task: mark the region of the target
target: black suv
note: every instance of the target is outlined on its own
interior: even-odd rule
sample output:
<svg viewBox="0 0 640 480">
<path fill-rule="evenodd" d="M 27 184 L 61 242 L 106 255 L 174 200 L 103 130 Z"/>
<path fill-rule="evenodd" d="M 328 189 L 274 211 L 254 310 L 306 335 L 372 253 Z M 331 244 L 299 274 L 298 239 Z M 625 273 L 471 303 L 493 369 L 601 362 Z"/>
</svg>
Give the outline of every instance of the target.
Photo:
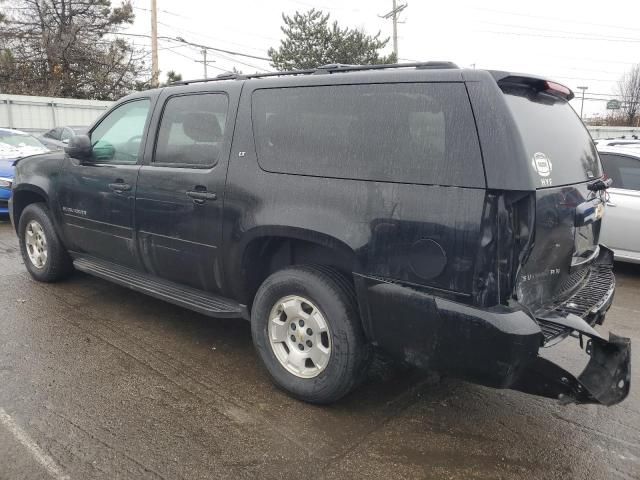
<svg viewBox="0 0 640 480">
<path fill-rule="evenodd" d="M 568 402 L 614 404 L 628 396 L 630 376 L 630 341 L 612 334 L 606 339 L 592 327 L 602 323 L 613 298 L 612 252 L 597 243 L 607 186 L 593 141 L 568 102 L 574 95 L 568 88 L 541 78 L 495 71 L 463 70 L 447 62 L 370 66 L 331 65 L 312 70 L 256 75 L 228 75 L 214 79 L 181 82 L 165 88 L 136 93 L 119 101 L 91 127 L 87 136 L 74 136 L 65 151 L 26 158 L 18 162 L 10 211 L 28 270 L 37 281 L 57 281 L 74 268 L 213 317 L 236 317 L 251 320 L 253 339 L 260 357 L 276 384 L 302 400 L 318 403 L 333 402 L 356 386 L 366 370 L 372 347 L 378 347 L 410 363 L 493 387 L 515 389 Z M 549 347 L 569 336 L 590 361 L 577 376 L 548 359 Z"/>
</svg>

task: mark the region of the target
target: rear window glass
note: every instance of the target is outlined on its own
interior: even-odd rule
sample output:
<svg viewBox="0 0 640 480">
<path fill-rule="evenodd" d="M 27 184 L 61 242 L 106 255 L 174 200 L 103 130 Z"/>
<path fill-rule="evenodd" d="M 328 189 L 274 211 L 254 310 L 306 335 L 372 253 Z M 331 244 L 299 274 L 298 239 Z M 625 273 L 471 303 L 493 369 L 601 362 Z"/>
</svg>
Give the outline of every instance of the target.
<svg viewBox="0 0 640 480">
<path fill-rule="evenodd" d="M 545 93 L 536 92 L 526 88 L 505 88 L 505 98 L 521 135 L 530 165 L 538 182 L 538 187 L 549 187 L 583 182 L 601 176 L 601 168 L 596 148 L 588 132 L 580 119 L 567 101 Z"/>
<path fill-rule="evenodd" d="M 466 90 L 463 84 L 422 83 L 418 84 L 380 84 L 301 87 L 255 90 L 252 99 L 252 115 L 259 162 L 264 170 L 305 175 L 382 181 L 484 187 L 484 175 L 475 126 Z"/>
</svg>

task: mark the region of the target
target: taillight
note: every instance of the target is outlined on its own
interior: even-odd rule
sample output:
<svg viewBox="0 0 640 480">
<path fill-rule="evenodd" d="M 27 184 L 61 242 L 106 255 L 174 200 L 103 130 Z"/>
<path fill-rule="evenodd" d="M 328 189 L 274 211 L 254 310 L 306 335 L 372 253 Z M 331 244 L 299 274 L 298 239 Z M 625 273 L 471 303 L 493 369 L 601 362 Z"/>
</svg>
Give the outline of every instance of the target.
<svg viewBox="0 0 640 480">
<path fill-rule="evenodd" d="M 569 101 L 572 97 L 573 99 L 573 94 L 571 90 L 567 87 L 558 83 L 549 81 L 545 81 L 545 91 L 562 97 Z"/>
</svg>

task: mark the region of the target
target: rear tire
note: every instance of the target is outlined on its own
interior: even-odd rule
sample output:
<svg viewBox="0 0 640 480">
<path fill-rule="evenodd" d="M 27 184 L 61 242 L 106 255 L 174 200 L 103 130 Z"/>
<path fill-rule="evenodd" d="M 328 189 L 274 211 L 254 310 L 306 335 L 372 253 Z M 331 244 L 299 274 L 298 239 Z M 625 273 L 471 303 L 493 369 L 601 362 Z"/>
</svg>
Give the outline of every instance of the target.
<svg viewBox="0 0 640 480">
<path fill-rule="evenodd" d="M 73 271 L 72 261 L 57 234 L 51 220 L 49 210 L 44 203 L 35 203 L 27 206 L 20 216 L 18 232 L 21 252 L 26 268 L 34 279 L 43 282 L 54 282 L 66 277 Z"/>
<path fill-rule="evenodd" d="M 252 337 L 260 358 L 276 385 L 297 398 L 310 403 L 325 404 L 334 402 L 350 392 L 364 376 L 369 362 L 369 348 L 362 329 L 353 286 L 347 277 L 332 269 L 320 266 L 295 266 L 277 272 L 268 277 L 260 287 L 254 299 L 251 318 Z"/>
</svg>

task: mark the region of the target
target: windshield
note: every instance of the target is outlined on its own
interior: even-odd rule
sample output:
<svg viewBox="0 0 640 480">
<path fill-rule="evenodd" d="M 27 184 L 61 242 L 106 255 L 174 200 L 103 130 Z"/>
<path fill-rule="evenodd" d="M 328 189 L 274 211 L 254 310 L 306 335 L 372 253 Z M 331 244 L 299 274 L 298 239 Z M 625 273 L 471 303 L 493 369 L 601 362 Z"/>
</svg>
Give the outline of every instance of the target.
<svg viewBox="0 0 640 480">
<path fill-rule="evenodd" d="M 536 175 L 539 188 L 567 185 L 588 181 L 601 176 L 602 172 L 596 148 L 587 130 L 569 103 L 563 99 L 543 92 L 537 92 L 529 88 L 511 87 L 504 89 L 505 98 L 522 138 L 529 162 Z"/>
</svg>

